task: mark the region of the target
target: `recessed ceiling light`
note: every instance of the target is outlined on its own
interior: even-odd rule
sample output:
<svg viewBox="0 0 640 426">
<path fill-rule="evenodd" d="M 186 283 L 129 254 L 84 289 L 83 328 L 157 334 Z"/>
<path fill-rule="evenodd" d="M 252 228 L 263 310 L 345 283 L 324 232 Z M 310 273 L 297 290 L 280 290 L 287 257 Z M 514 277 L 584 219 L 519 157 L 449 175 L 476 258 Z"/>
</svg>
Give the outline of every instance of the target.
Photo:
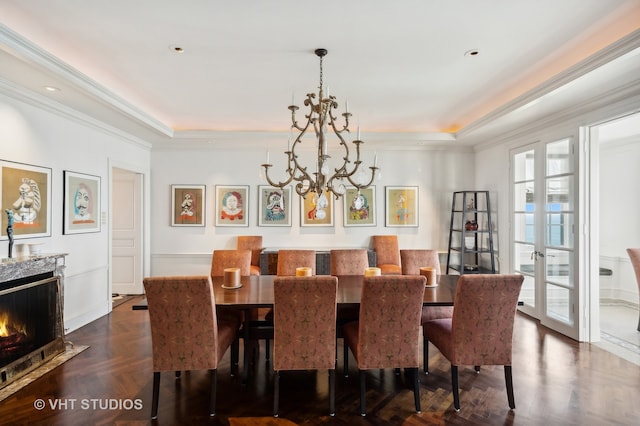
<svg viewBox="0 0 640 426">
<path fill-rule="evenodd" d="M 171 45 L 173 46 L 169 46 L 169 48 L 172 52 L 177 53 L 184 53 L 184 48 L 180 46 L 176 45 Z"/>
<path fill-rule="evenodd" d="M 50 86 L 44 86 L 44 89 L 49 92 L 56 92 L 60 91 L 60 89 L 56 87 Z"/>
<path fill-rule="evenodd" d="M 463 55 L 470 57 L 479 55 L 479 51 L 476 49 L 471 49 L 473 50 L 469 50 Z"/>
</svg>

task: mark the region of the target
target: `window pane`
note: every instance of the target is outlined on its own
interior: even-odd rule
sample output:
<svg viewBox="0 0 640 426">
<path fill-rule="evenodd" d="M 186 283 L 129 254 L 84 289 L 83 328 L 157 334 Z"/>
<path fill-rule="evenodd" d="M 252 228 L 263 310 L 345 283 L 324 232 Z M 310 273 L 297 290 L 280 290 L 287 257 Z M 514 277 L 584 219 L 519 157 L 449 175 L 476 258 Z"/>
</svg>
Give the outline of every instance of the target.
<svg viewBox="0 0 640 426">
<path fill-rule="evenodd" d="M 523 182 L 525 183 L 514 184 L 514 211 L 521 211 L 534 212 L 534 182 Z"/>
<path fill-rule="evenodd" d="M 552 178 L 546 179 L 546 211 L 551 212 L 562 212 L 573 211 L 573 176 L 563 176 L 565 177 Z"/>
<path fill-rule="evenodd" d="M 570 260 L 570 256 L 572 256 L 574 252 L 563 250 L 547 249 L 545 255 L 546 272 L 545 277 L 545 281 L 549 281 L 571 287 L 573 272 Z"/>
<path fill-rule="evenodd" d="M 516 243 L 514 246 L 514 267 L 517 272 L 532 274 L 535 272 L 534 260 L 532 258 L 532 254 L 534 250 L 534 246 L 530 244 L 526 244 Z"/>
<path fill-rule="evenodd" d="M 547 144 L 547 170 L 546 175 L 550 176 L 569 173 L 572 171 L 572 161 L 570 140 L 566 139 L 561 141 Z"/>
<path fill-rule="evenodd" d="M 563 322 L 571 324 L 573 323 L 572 307 L 571 291 L 567 289 L 549 284 L 546 285 L 547 298 L 546 296 L 547 303 L 547 314 L 548 316 L 559 320 Z"/>
<path fill-rule="evenodd" d="M 535 278 L 532 276 L 526 276 L 525 274 L 524 278 L 519 299 L 521 301 L 525 304 L 530 306 L 535 307 Z"/>
<path fill-rule="evenodd" d="M 515 167 L 514 180 L 516 182 L 533 179 L 534 175 L 534 151 L 530 150 L 522 153 L 516 154 L 514 157 L 514 163 Z"/>
<path fill-rule="evenodd" d="M 547 213 L 546 229 L 545 236 L 546 245 L 551 246 L 570 248 L 573 248 L 573 220 L 574 216 L 573 213 Z"/>
<path fill-rule="evenodd" d="M 527 213 L 516 213 L 514 216 L 515 222 L 515 226 L 514 239 L 519 242 L 525 242 L 534 244 L 535 240 L 535 236 L 534 215 Z"/>
</svg>

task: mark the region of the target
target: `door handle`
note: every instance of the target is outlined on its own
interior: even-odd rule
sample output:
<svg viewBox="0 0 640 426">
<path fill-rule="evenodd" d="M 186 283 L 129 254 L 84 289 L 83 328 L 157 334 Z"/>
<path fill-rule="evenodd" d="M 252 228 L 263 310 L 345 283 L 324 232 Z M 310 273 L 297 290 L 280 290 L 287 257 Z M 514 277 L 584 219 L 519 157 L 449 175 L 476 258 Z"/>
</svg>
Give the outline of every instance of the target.
<svg viewBox="0 0 640 426">
<path fill-rule="evenodd" d="M 545 257 L 544 253 L 537 251 L 533 251 L 531 254 L 531 260 L 536 260 L 539 258 L 537 257 L 543 258 Z"/>
</svg>

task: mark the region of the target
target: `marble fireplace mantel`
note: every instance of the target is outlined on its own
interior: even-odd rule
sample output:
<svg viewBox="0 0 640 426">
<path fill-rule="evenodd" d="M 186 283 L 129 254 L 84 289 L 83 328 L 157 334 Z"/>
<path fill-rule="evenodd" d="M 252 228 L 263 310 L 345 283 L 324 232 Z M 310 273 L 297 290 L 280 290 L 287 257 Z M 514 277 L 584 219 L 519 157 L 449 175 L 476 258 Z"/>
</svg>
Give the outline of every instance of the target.
<svg viewBox="0 0 640 426">
<path fill-rule="evenodd" d="M 65 264 L 65 253 L 54 253 L 52 254 L 42 254 L 9 258 L 2 258 L 0 262 L 0 283 L 10 281 L 44 273 L 53 272 L 54 275 L 63 276 Z"/>
</svg>

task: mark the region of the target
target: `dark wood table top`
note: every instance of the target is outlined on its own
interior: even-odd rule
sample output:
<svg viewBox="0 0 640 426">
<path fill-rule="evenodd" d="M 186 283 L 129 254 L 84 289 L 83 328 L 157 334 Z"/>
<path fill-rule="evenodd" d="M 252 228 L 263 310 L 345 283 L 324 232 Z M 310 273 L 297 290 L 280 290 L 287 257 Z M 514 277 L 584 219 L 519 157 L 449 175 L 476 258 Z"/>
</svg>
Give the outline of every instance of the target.
<svg viewBox="0 0 640 426">
<path fill-rule="evenodd" d="M 216 277 L 212 280 L 217 305 L 232 306 L 240 308 L 273 307 L 274 302 L 273 289 L 274 280 L 276 276 L 272 275 L 241 277 L 242 288 L 234 289 L 224 289 L 222 277 Z M 438 286 L 425 288 L 424 301 L 424 306 L 453 306 L 456 285 L 459 275 L 440 275 L 438 279 Z M 364 276 L 338 276 L 338 293 L 337 302 L 339 306 L 359 305 Z"/>
<path fill-rule="evenodd" d="M 235 289 L 226 289 L 222 287 L 223 277 L 214 277 L 212 281 L 217 306 L 231 306 L 241 309 L 264 307 L 273 307 L 274 302 L 273 287 L 275 275 L 263 275 L 259 276 L 241 277 L 242 287 Z M 438 279 L 438 286 L 425 288 L 423 305 L 428 306 L 453 306 L 456 285 L 459 277 L 458 275 L 440 275 Z M 364 276 L 338 276 L 338 306 L 358 306 L 360 302 L 361 289 Z M 133 310 L 142 310 L 147 308 L 147 303 L 145 298 L 133 306 Z"/>
</svg>

